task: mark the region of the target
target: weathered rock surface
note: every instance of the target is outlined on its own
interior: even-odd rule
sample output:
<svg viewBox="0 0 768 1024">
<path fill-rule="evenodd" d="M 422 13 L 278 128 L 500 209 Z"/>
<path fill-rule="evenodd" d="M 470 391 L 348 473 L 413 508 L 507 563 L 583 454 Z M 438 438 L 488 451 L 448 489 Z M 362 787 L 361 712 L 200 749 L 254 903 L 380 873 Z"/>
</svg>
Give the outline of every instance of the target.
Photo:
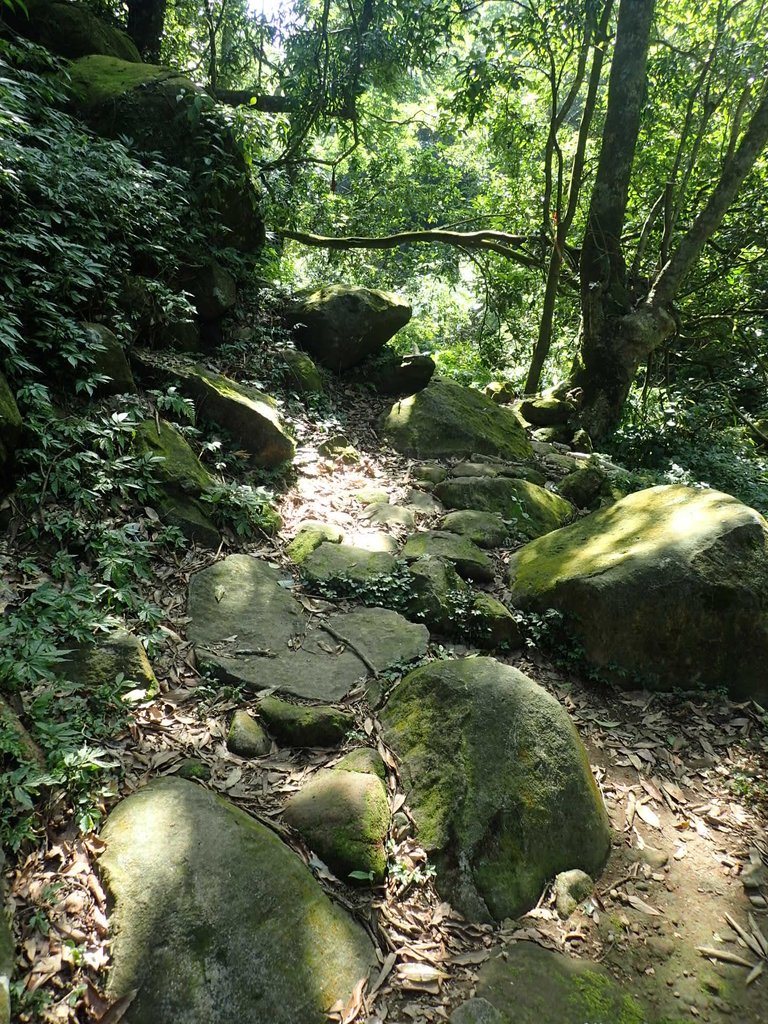
<svg viewBox="0 0 768 1024">
<path fill-rule="evenodd" d="M 579 508 L 593 508 L 602 496 L 609 500 L 613 497 L 607 475 L 595 466 L 585 466 L 568 473 L 560 482 L 558 488 L 561 496 Z"/>
<path fill-rule="evenodd" d="M 433 380 L 424 390 L 395 404 L 383 423 L 385 436 L 396 449 L 404 454 L 423 459 L 454 456 L 465 457 L 469 454 L 489 455 L 509 459 L 525 459 L 531 457 L 531 449 L 522 426 L 511 411 L 497 405 L 479 392 L 445 380 Z"/>
<path fill-rule="evenodd" d="M 414 514 L 410 509 L 391 504 L 387 502 L 369 504 L 362 518 L 369 524 L 408 529 L 412 529 L 415 524 Z"/>
<path fill-rule="evenodd" d="M 137 389 L 125 352 L 116 335 L 104 325 L 84 322 L 83 327 L 88 335 L 94 338 L 99 347 L 99 351 L 91 350 L 93 358 L 92 371 L 105 376 L 110 379 L 97 385 L 96 394 L 112 394 L 135 393 Z"/>
<path fill-rule="evenodd" d="M 616 983 L 606 969 L 600 965 L 554 952 L 534 943 L 523 941 L 504 947 L 504 957 L 494 956 L 480 970 L 476 1001 L 492 1006 L 498 1016 L 480 1015 L 451 1018 L 453 1024 L 548 1024 L 648 1024 L 650 1018 L 639 1003 Z"/>
<path fill-rule="evenodd" d="M 510 561 L 510 582 L 514 603 L 525 609 L 555 608 L 565 614 L 568 628 L 579 639 L 590 662 L 606 669 L 622 668 L 618 681 L 662 689 L 725 686 L 733 695 L 768 699 L 768 525 L 761 515 L 727 494 L 678 486 L 662 486 L 636 492 L 564 529 L 526 545 Z"/>
<path fill-rule="evenodd" d="M 272 732 L 282 744 L 297 747 L 333 747 L 340 743 L 355 725 L 354 716 L 349 712 L 331 706 L 305 705 L 296 705 L 272 696 L 266 696 L 259 701 L 259 713 L 269 725 Z"/>
<path fill-rule="evenodd" d="M 161 484 L 163 495 L 159 502 L 159 511 L 164 521 L 170 525 L 177 526 L 188 539 L 216 549 L 221 541 L 219 533 L 207 514 L 207 510 L 199 499 L 215 482 L 186 441 L 172 425 L 163 420 L 145 420 L 137 427 L 136 442 L 138 450 L 156 457 L 151 471 Z"/>
<path fill-rule="evenodd" d="M 435 495 L 449 508 L 478 510 L 497 514 L 514 525 L 517 531 L 528 537 L 538 537 L 559 528 L 573 516 L 574 510 L 570 504 L 558 495 L 526 480 L 503 477 L 467 477 L 447 479 L 435 487 Z"/>
<path fill-rule="evenodd" d="M 417 512 L 426 515 L 433 515 L 443 511 L 443 506 L 441 502 L 432 495 L 417 489 L 412 489 L 407 492 L 406 498 L 407 506 Z"/>
<path fill-rule="evenodd" d="M 361 377 L 365 370 L 365 382 L 370 383 L 379 394 L 395 396 L 407 396 L 412 395 L 426 387 L 432 378 L 435 370 L 434 360 L 429 355 L 407 355 L 401 358 L 393 354 L 389 359 L 369 367 L 361 367 Z"/>
<path fill-rule="evenodd" d="M 466 537 L 446 531 L 426 531 L 410 536 L 401 554 L 408 561 L 414 561 L 425 556 L 431 556 L 452 562 L 460 576 L 470 580 L 489 582 L 493 580 L 495 569 L 492 559 L 479 547 Z"/>
<path fill-rule="evenodd" d="M 194 574 L 190 580 L 188 608 L 189 619 L 188 636 L 195 643 L 199 664 L 220 677 L 239 682 L 257 690 L 271 687 L 303 698 L 338 701 L 368 670 L 355 651 L 324 630 L 280 582 L 284 574 L 262 561 L 247 555 L 233 555 Z M 428 632 L 424 626 L 412 624 L 393 611 L 377 608 L 361 608 L 329 616 L 328 626 L 362 651 L 378 671 L 420 656 L 426 651 Z"/>
<path fill-rule="evenodd" d="M 10 468 L 13 456 L 21 438 L 23 426 L 23 422 L 14 396 L 4 375 L 0 371 L 0 479 Z"/>
<path fill-rule="evenodd" d="M 97 133 L 108 137 L 125 136 L 138 151 L 160 152 L 169 163 L 191 170 L 197 201 L 211 222 L 221 226 L 217 240 L 247 251 L 258 248 L 264 242 L 265 230 L 259 204 L 242 148 L 228 120 L 205 91 L 179 72 L 164 66 L 130 62 L 116 57 L 93 54 L 74 61 L 67 69 L 65 82 L 82 116 Z"/>
<path fill-rule="evenodd" d="M 570 917 L 582 901 L 586 900 L 592 893 L 594 889 L 594 882 L 589 875 L 578 869 L 574 869 L 557 874 L 554 881 L 554 891 L 556 899 L 556 906 L 559 916 L 563 919 Z"/>
<path fill-rule="evenodd" d="M 441 894 L 471 919 L 485 921 L 516 917 L 537 903 L 544 882 L 560 871 L 577 866 L 597 877 L 611 847 L 608 819 L 583 746 L 567 713 L 545 690 L 518 671 L 489 658 L 469 658 L 458 661 L 436 662 L 413 671 L 397 686 L 380 714 L 386 742 L 401 760 L 401 776 L 421 844 L 437 867 L 437 885 Z"/>
<path fill-rule="evenodd" d="M 472 607 L 472 620 L 468 633 L 469 637 L 477 647 L 490 650 L 503 646 L 510 648 L 520 647 L 524 641 L 524 635 L 516 619 L 503 603 L 489 594 L 479 591 L 475 596 Z"/>
<path fill-rule="evenodd" d="M 296 298 L 288 310 L 288 319 L 293 327 L 297 343 L 322 365 L 337 372 L 343 372 L 380 350 L 393 335 L 411 319 L 411 308 L 395 296 L 382 291 L 347 285 L 333 285 Z"/>
<path fill-rule="evenodd" d="M 342 543 L 343 533 L 339 528 L 323 523 L 315 521 L 305 521 L 300 524 L 296 536 L 285 549 L 286 553 L 296 565 L 301 565 L 311 553 L 325 541 L 332 543 Z"/>
<path fill-rule="evenodd" d="M 295 349 L 285 349 L 280 352 L 280 356 L 286 365 L 285 378 L 288 389 L 296 392 L 301 395 L 319 395 L 325 393 L 325 387 L 321 373 L 310 356 Z"/>
<path fill-rule="evenodd" d="M 453 636 L 456 626 L 456 613 L 457 605 L 469 592 L 468 584 L 459 576 L 453 564 L 447 560 L 430 555 L 415 560 L 409 566 L 412 596 L 407 610 L 410 616 L 426 623 L 429 628 Z"/>
<path fill-rule="evenodd" d="M 127 683 L 132 683 L 135 688 L 146 691 L 150 697 L 158 693 L 158 683 L 143 645 L 137 636 L 124 630 L 118 630 L 94 642 L 78 647 L 58 663 L 60 675 L 86 685 L 89 690 L 94 691 L 102 687 L 114 686 L 116 678 L 121 675 Z"/>
<path fill-rule="evenodd" d="M 462 510 L 449 513 L 443 519 L 440 525 L 441 530 L 451 532 L 464 537 L 483 548 L 493 548 L 503 546 L 508 539 L 510 531 L 502 517 L 494 513 L 472 510 Z"/>
<path fill-rule="evenodd" d="M 226 742 L 229 750 L 239 756 L 247 758 L 266 756 L 271 748 L 271 740 L 261 725 L 246 711 L 238 709 L 233 716 Z"/>
<path fill-rule="evenodd" d="M 141 58 L 133 41 L 125 32 L 99 17 L 85 4 L 67 3 L 29 2 L 26 6 L 30 16 L 13 18 L 14 27 L 22 34 L 62 57 L 73 59 L 92 54 L 106 55 L 131 62 L 140 62 Z"/>
<path fill-rule="evenodd" d="M 237 298 L 236 281 L 230 273 L 215 260 L 191 272 L 189 279 L 183 279 L 185 290 L 191 292 L 196 311 L 202 320 L 215 320 L 220 318 L 234 306 Z"/>
<path fill-rule="evenodd" d="M 353 872 L 368 874 L 370 883 L 377 884 L 383 880 L 386 870 L 385 840 L 389 829 L 390 811 L 385 787 L 378 775 L 336 768 L 317 772 L 307 784 L 287 801 L 284 811 L 285 821 L 298 831 L 308 844 L 341 880 L 348 881 Z"/>
<path fill-rule="evenodd" d="M 306 580 L 311 584 L 322 584 L 342 580 L 363 585 L 378 576 L 391 574 L 395 568 L 395 558 L 391 553 L 384 551 L 372 551 L 346 543 L 338 544 L 323 542 L 302 562 L 302 572 Z"/>
<path fill-rule="evenodd" d="M 355 985 L 375 963 L 372 946 L 363 929 L 327 897 L 300 859 L 267 828 L 203 787 L 177 778 L 155 780 L 120 803 L 110 814 L 101 836 L 107 846 L 99 864 L 114 902 L 111 923 L 113 965 L 108 994 L 114 1001 L 138 989 L 123 1019 L 128 1024 L 241 1024 L 245 1021 L 323 1024 L 326 1012 L 337 999 L 347 1000 Z"/>
<path fill-rule="evenodd" d="M 551 396 L 544 395 L 525 399 L 520 403 L 519 410 L 524 419 L 531 424 L 538 427 L 549 427 L 567 423 L 574 411 L 572 404 L 564 400 Z"/>
<path fill-rule="evenodd" d="M 294 446 L 284 427 L 276 403 L 271 397 L 256 389 L 236 382 L 222 375 L 212 373 L 198 367 L 181 374 L 182 388 L 194 401 L 199 417 L 215 422 L 232 434 L 244 448 L 252 454 L 254 463 L 264 467 L 274 467 L 294 457 Z"/>
</svg>

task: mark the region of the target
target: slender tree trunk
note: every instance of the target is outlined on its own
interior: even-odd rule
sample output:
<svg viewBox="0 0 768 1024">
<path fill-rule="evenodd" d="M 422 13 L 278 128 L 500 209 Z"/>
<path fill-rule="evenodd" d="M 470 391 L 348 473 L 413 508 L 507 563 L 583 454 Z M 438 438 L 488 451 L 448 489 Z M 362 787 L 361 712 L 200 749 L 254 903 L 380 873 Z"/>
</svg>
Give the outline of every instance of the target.
<svg viewBox="0 0 768 1024">
<path fill-rule="evenodd" d="M 160 59 L 160 49 L 164 26 L 166 10 L 166 0 L 127 0 L 128 13 L 127 30 L 137 47 L 143 58 L 153 63 L 158 63 Z"/>
</svg>

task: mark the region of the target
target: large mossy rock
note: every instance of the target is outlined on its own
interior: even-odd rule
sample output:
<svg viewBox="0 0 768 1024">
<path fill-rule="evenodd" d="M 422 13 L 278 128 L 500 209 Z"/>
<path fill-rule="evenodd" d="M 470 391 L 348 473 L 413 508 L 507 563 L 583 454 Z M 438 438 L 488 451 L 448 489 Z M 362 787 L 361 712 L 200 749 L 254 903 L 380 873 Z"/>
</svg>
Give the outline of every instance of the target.
<svg viewBox="0 0 768 1024">
<path fill-rule="evenodd" d="M 296 298 L 286 313 L 294 332 L 297 344 L 308 351 L 318 363 L 336 372 L 343 372 L 380 350 L 392 336 L 411 319 L 411 307 L 390 293 L 356 286 L 332 285 Z"/>
<path fill-rule="evenodd" d="M 264 243 L 265 231 L 259 200 L 242 147 L 226 116 L 203 89 L 174 69 L 165 66 L 133 63 L 110 56 L 93 55 L 81 57 L 68 67 L 65 82 L 81 117 L 101 136 L 126 138 L 140 152 L 159 152 L 170 163 L 190 171 L 196 202 L 210 221 L 220 228 L 217 240 L 245 250 L 256 249 Z"/>
<path fill-rule="evenodd" d="M 401 776 L 420 842 L 437 868 L 437 890 L 471 920 L 489 921 L 518 916 L 535 905 L 546 881 L 562 870 L 579 867 L 597 878 L 610 851 L 610 825 L 581 740 L 566 712 L 554 698 L 525 675 L 490 658 L 469 658 L 456 661 L 436 662 L 413 671 L 395 689 L 381 713 L 385 741 L 401 760 Z"/>
<path fill-rule="evenodd" d="M 284 426 L 275 401 L 269 396 L 255 388 L 240 384 L 223 375 L 211 373 L 200 366 L 182 373 L 182 389 L 194 400 L 197 413 L 202 419 L 215 422 L 232 434 L 245 449 L 251 453 L 255 464 L 264 467 L 273 467 L 293 458 L 294 445 Z"/>
<path fill-rule="evenodd" d="M 233 555 L 194 574 L 190 579 L 188 607 L 189 621 L 188 636 L 195 644 L 199 664 L 219 677 L 257 689 L 273 688 L 305 699 L 339 701 L 369 670 L 357 652 L 362 652 L 379 673 L 392 665 L 416 659 L 426 652 L 428 632 L 424 626 L 410 623 L 397 613 L 381 608 L 360 608 L 330 615 L 327 622 L 333 633 L 326 632 L 317 616 L 312 616 L 283 584 L 293 582 L 267 563 L 247 555 Z"/>
<path fill-rule="evenodd" d="M 725 686 L 732 694 L 768 701 L 768 524 L 760 514 L 725 493 L 678 486 L 662 486 L 636 492 L 566 528 L 528 544 L 514 555 L 509 565 L 512 599 L 519 608 L 537 610 L 554 608 L 565 614 L 567 627 L 580 642 L 590 663 L 615 671 L 618 681 L 661 689 Z"/>
<path fill-rule="evenodd" d="M 96 394 L 131 394 L 136 392 L 137 388 L 123 347 L 115 334 L 103 324 L 83 323 L 83 327 L 95 344 L 91 351 L 93 360 L 91 368 L 94 373 L 101 375 L 109 379 L 98 384 L 96 390 Z"/>
<path fill-rule="evenodd" d="M 0 480 L 9 472 L 15 451 L 21 438 L 23 427 L 23 422 L 14 396 L 4 375 L 0 371 Z"/>
<path fill-rule="evenodd" d="M 434 490 L 435 494 L 446 507 L 463 510 L 476 510 L 498 514 L 525 537 L 534 538 L 558 529 L 574 516 L 574 507 L 563 498 L 527 480 L 493 476 L 450 478 L 437 485 Z"/>
<path fill-rule="evenodd" d="M 157 503 L 163 521 L 180 529 L 189 540 L 214 548 L 218 546 L 221 539 L 218 531 L 208 516 L 208 511 L 200 499 L 216 482 L 204 467 L 187 442 L 172 425 L 161 419 L 140 422 L 136 432 L 136 446 L 138 451 L 153 458 L 152 473 L 159 482 L 162 493 Z"/>
<path fill-rule="evenodd" d="M 116 677 L 122 677 L 127 683 L 153 697 L 159 691 L 158 682 L 142 643 L 137 636 L 125 630 L 117 630 L 100 639 L 80 646 L 70 652 L 58 665 L 58 672 L 63 676 L 85 686 L 88 690 L 94 693 L 100 689 L 115 687 Z"/>
<path fill-rule="evenodd" d="M 523 941 L 505 947 L 503 956 L 492 957 L 482 968 L 478 979 L 476 1004 L 484 1003 L 495 1011 L 496 1015 L 476 1016 L 475 1020 L 492 1022 L 496 1024 L 649 1024 L 649 1017 L 634 997 L 622 989 L 603 966 L 546 949 L 536 943 Z M 469 1024 L 474 1018 L 468 1015 L 451 1017 L 452 1024 Z"/>
<path fill-rule="evenodd" d="M 429 556 L 451 562 L 455 567 L 460 576 L 466 579 L 484 582 L 493 582 L 495 568 L 492 559 L 471 540 L 464 536 L 447 531 L 432 530 L 413 534 L 408 540 L 402 552 L 402 557 L 407 561 L 414 561 Z"/>
<path fill-rule="evenodd" d="M 320 770 L 298 793 L 287 800 L 284 812 L 285 821 L 298 831 L 311 849 L 315 851 L 339 878 L 345 881 L 358 872 L 374 885 L 383 881 L 386 869 L 385 843 L 390 823 L 390 811 L 385 785 L 376 774 L 340 769 Z"/>
<path fill-rule="evenodd" d="M 111 813 L 101 834 L 106 848 L 99 865 L 115 905 L 110 919 L 113 963 L 108 992 L 113 1001 L 138 990 L 123 1018 L 126 1024 L 242 1024 L 246 1021 L 276 1024 L 323 1024 L 328 1009 L 339 999 L 345 1000 L 375 962 L 372 945 L 363 929 L 326 896 L 303 862 L 269 829 L 203 787 L 177 778 L 158 779 L 120 803 Z"/>
<path fill-rule="evenodd" d="M 434 360 L 428 355 L 416 354 L 401 357 L 386 351 L 383 356 L 360 367 L 357 377 L 363 382 L 368 384 L 381 395 L 396 396 L 410 396 L 426 387 L 432 378 L 436 368 Z"/>
<path fill-rule="evenodd" d="M 523 428 L 513 413 L 497 405 L 478 391 L 444 380 L 433 380 L 421 392 L 395 403 L 384 422 L 384 432 L 387 439 L 401 453 L 417 458 L 466 457 L 472 454 L 487 455 L 505 459 L 526 459 L 533 456 Z"/>
<path fill-rule="evenodd" d="M 13 19 L 14 27 L 24 36 L 38 43 L 59 56 L 72 59 L 95 54 L 118 58 L 125 61 L 139 63 L 141 58 L 133 40 L 122 30 L 100 17 L 87 5 L 78 3 L 50 3 L 43 0 L 33 1 L 26 4 L 29 18 L 17 15 Z"/>
</svg>

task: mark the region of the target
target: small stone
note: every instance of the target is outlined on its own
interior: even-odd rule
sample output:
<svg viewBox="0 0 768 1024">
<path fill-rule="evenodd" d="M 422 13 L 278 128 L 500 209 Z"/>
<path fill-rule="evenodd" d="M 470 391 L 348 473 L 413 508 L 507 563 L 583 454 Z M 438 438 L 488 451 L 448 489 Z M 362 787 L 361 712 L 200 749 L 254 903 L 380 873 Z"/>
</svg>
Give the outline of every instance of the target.
<svg viewBox="0 0 768 1024">
<path fill-rule="evenodd" d="M 288 746 L 303 747 L 332 747 L 341 742 L 354 726 L 354 717 L 351 713 L 329 706 L 296 705 L 270 696 L 262 698 L 259 703 L 259 713 L 263 717 L 278 740 Z"/>
<path fill-rule="evenodd" d="M 565 920 L 575 911 L 579 904 L 590 896 L 594 889 L 594 880 L 582 870 L 575 869 L 560 873 L 555 877 L 554 888 L 556 899 L 556 908 L 561 918 Z"/>
<path fill-rule="evenodd" d="M 473 510 L 462 510 L 449 513 L 441 521 L 440 528 L 463 536 L 483 548 L 493 548 L 503 546 L 508 540 L 510 531 L 501 516 L 493 513 Z"/>
<path fill-rule="evenodd" d="M 627 852 L 629 859 L 634 862 L 639 862 L 647 865 L 653 869 L 659 869 L 665 866 L 669 860 L 669 855 L 667 851 L 660 850 L 646 845 L 643 849 L 633 849 Z"/>
<path fill-rule="evenodd" d="M 443 511 L 443 506 L 441 502 L 431 495 L 415 489 L 408 490 L 405 500 L 408 506 L 419 512 L 427 514 L 435 514 Z"/>
<path fill-rule="evenodd" d="M 268 754 L 271 748 L 271 741 L 261 725 L 244 710 L 238 710 L 234 714 L 227 738 L 227 748 L 233 753 L 246 758 L 260 757 Z"/>
<path fill-rule="evenodd" d="M 446 531 L 428 531 L 414 535 L 409 538 L 401 555 L 407 561 L 414 561 L 429 555 L 452 562 L 462 577 L 478 581 L 491 582 L 494 577 L 495 568 L 492 560 L 475 544 L 465 537 Z"/>
<path fill-rule="evenodd" d="M 211 771 L 210 766 L 201 760 L 196 758 L 185 758 L 179 764 L 175 774 L 181 778 L 191 781 L 206 781 L 210 779 L 211 775 Z"/>
<path fill-rule="evenodd" d="M 412 473 L 415 480 L 422 481 L 426 481 L 433 484 L 439 483 L 447 477 L 448 473 L 445 467 L 437 463 L 422 463 L 414 466 Z"/>
<path fill-rule="evenodd" d="M 476 646 L 487 650 L 505 646 L 510 649 L 522 646 L 524 642 L 524 636 L 518 621 L 502 602 L 485 592 L 478 592 L 475 597 L 472 605 L 473 621 L 473 629 L 470 638 Z"/>
<path fill-rule="evenodd" d="M 296 565 L 301 565 L 311 553 L 325 541 L 332 543 L 341 543 L 344 535 L 342 530 L 329 524 L 313 521 L 305 521 L 300 524 L 297 534 L 294 539 L 285 549 L 287 555 Z"/>
<path fill-rule="evenodd" d="M 354 496 L 360 503 L 366 506 L 374 504 L 389 503 L 389 496 L 387 492 L 381 489 L 371 487 L 359 490 Z"/>
<path fill-rule="evenodd" d="M 456 464 L 452 467 L 449 476 L 454 477 L 494 477 L 499 475 L 498 468 L 487 463 L 465 462 L 461 462 Z"/>
<path fill-rule="evenodd" d="M 483 998 L 472 998 L 458 1007 L 451 1015 L 449 1024 L 506 1024 L 507 1019 L 493 1005 Z"/>
<path fill-rule="evenodd" d="M 409 509 L 387 503 L 374 503 L 367 506 L 363 516 L 366 522 L 372 525 L 379 525 L 391 527 L 400 527 L 404 529 L 412 529 L 415 525 L 414 513 Z"/>
</svg>

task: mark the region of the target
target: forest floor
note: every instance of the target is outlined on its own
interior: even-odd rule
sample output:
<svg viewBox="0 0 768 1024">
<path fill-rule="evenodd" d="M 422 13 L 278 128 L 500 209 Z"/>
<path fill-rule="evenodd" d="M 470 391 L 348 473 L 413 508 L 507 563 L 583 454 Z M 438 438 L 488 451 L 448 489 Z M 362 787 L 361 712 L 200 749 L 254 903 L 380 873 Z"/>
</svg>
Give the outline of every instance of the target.
<svg viewBox="0 0 768 1024">
<path fill-rule="evenodd" d="M 130 727 L 109 749 L 122 766 L 121 797 L 155 777 L 176 773 L 187 758 L 199 758 L 211 771 L 207 784 L 278 831 L 312 867 L 331 895 L 364 922 L 378 944 L 381 972 L 330 1017 L 333 1021 L 414 1024 L 445 1020 L 458 1004 L 472 995 L 481 965 L 507 943 L 524 938 L 571 955 L 601 962 L 648 1007 L 653 1018 L 751 1024 L 768 1023 L 768 968 L 761 974 L 728 958 L 756 966 L 768 957 L 751 927 L 768 934 L 768 869 L 768 800 L 768 716 L 758 705 L 696 695 L 623 692 L 586 680 L 577 667 L 567 668 L 567 648 L 555 660 L 533 647 L 495 656 L 528 674 L 558 698 L 571 714 L 585 742 L 612 821 L 615 837 L 610 860 L 592 898 L 565 922 L 559 919 L 549 890 L 530 914 L 495 928 L 468 924 L 442 903 L 408 825 L 396 832 L 387 886 L 366 893 L 340 884 L 281 822 L 281 806 L 317 769 L 335 761 L 345 751 L 273 749 L 268 757 L 247 761 L 228 752 L 224 739 L 233 709 L 256 706 L 252 695 L 216 686 L 197 672 L 191 645 L 185 641 L 186 590 L 190 574 L 214 561 L 215 553 L 192 548 L 185 557 L 158 567 L 155 597 L 167 611 L 168 649 L 154 666 L 161 683 L 161 695 L 136 709 Z M 101 994 L 109 960 L 108 908 L 95 866 L 102 845 L 97 835 L 78 837 L 66 818 L 52 813 L 46 843 L 17 867 L 9 895 L 16 910 L 27 991 L 48 992 L 52 1002 L 39 1016 L 26 1012 L 19 1020 L 118 1022 L 128 1004 L 109 1006 Z M 284 527 L 279 537 L 254 543 L 229 542 L 227 552 L 245 551 L 277 563 L 300 579 L 282 549 L 302 519 L 315 519 L 362 531 L 368 529 L 362 504 L 353 497 L 362 488 L 382 488 L 396 504 L 409 488 L 410 461 L 382 448 L 375 427 L 384 404 L 357 387 L 338 387 L 334 416 L 319 423 L 306 413 L 293 417 L 299 443 L 294 475 L 280 498 Z M 359 686 L 345 701 L 358 717 L 359 728 L 347 744 L 377 743 L 388 764 L 392 808 L 407 813 L 394 760 L 379 741 L 376 714 Z M 318 443 L 340 429 L 360 454 L 359 463 L 319 456 Z M 495 593 L 503 599 L 506 552 L 499 552 Z M 474 650 L 434 637 L 447 650 L 463 656 Z M 418 526 L 431 527 L 435 517 L 423 514 Z M 698 947 L 711 947 L 718 955 L 702 956 Z"/>
</svg>

